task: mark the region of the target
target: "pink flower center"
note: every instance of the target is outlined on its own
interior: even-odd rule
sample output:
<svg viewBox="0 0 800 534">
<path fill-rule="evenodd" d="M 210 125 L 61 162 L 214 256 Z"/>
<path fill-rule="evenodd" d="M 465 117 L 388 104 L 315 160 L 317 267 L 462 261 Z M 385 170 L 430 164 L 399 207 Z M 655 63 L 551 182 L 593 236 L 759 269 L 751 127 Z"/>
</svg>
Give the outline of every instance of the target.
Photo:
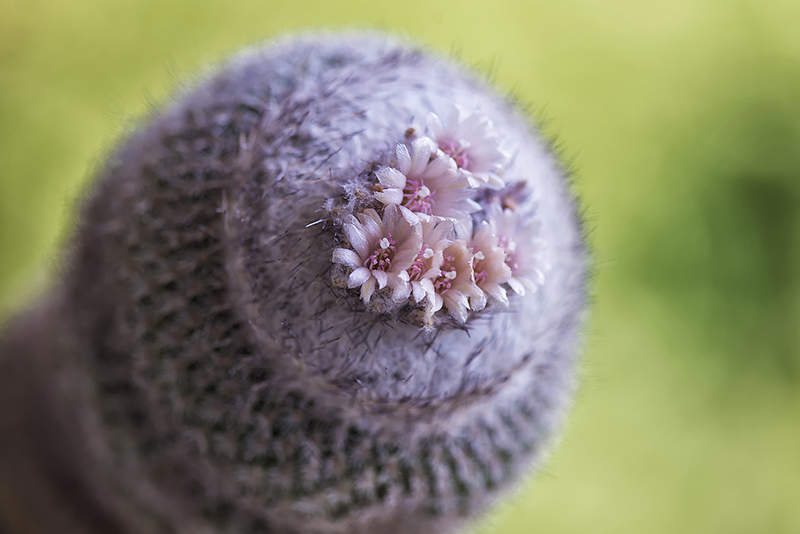
<svg viewBox="0 0 800 534">
<path fill-rule="evenodd" d="M 421 180 L 407 179 L 403 192 L 403 205 L 413 212 L 419 212 L 430 216 L 433 203 L 433 193 Z"/>
<path fill-rule="evenodd" d="M 423 243 L 421 250 L 408 271 L 410 281 L 419 281 L 426 270 L 425 267 L 425 261 L 434 255 L 433 250 L 428 247 L 427 243 Z"/>
<path fill-rule="evenodd" d="M 396 252 L 397 241 L 392 238 L 391 234 L 388 234 L 377 242 L 377 247 L 371 255 L 364 261 L 364 266 L 372 270 L 377 270 L 386 271 L 390 269 L 392 260 Z"/>
<path fill-rule="evenodd" d="M 475 251 L 473 268 L 475 281 L 478 286 L 486 280 L 487 274 L 483 268 L 482 265 L 485 258 L 484 254 L 480 251 L 473 247 L 474 253 Z"/>
<path fill-rule="evenodd" d="M 474 275 L 476 284 L 480 285 L 481 284 L 486 280 L 487 274 L 483 269 L 479 269 L 477 265 L 476 265 L 475 269 L 475 273 Z"/>
<path fill-rule="evenodd" d="M 456 268 L 451 266 L 451 262 L 455 259 L 450 255 L 444 255 L 444 261 L 441 268 L 441 274 L 434 283 L 434 288 L 436 292 L 442 294 L 448 291 L 451 287 L 453 281 L 457 276 Z"/>
<path fill-rule="evenodd" d="M 439 144 L 439 148 L 454 160 L 459 167 L 469 170 L 470 164 L 471 163 L 466 149 L 459 143 L 451 141 L 444 141 Z"/>
</svg>

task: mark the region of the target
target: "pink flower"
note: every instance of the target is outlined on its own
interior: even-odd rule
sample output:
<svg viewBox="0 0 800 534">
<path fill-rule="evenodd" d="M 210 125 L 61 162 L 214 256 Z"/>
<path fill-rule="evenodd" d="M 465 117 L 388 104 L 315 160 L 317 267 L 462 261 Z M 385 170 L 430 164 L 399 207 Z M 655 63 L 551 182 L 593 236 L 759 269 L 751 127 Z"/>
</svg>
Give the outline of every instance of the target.
<svg viewBox="0 0 800 534">
<path fill-rule="evenodd" d="M 447 221 L 440 221 L 433 219 L 421 223 L 423 243 L 420 252 L 408 272 L 412 296 L 416 303 L 427 297 L 431 307 L 435 304 L 435 291 L 433 281 L 441 275 L 440 268 L 444 260 L 443 250 L 453 243 L 452 237 L 454 232 L 452 224 Z"/>
<path fill-rule="evenodd" d="M 513 291 L 520 295 L 525 295 L 525 287 L 534 292 L 545 280 L 545 273 L 549 266 L 542 256 L 546 243 L 539 237 L 540 229 L 540 220 L 529 218 L 518 212 L 492 205 L 487 211 L 489 223 L 498 239 L 498 246 L 503 249 L 506 255 L 505 262 L 511 270 L 511 277 L 507 282 Z"/>
<path fill-rule="evenodd" d="M 506 290 L 501 286 L 509 281 L 512 275 L 511 269 L 506 262 L 506 252 L 498 246 L 498 237 L 494 234 L 492 226 L 484 220 L 470 243 L 474 252 L 473 266 L 475 282 L 483 292 L 480 297 L 470 299 L 471 308 L 477 311 L 483 309 L 487 302 L 487 297 L 493 301 L 503 306 L 507 306 L 508 300 Z"/>
<path fill-rule="evenodd" d="M 475 283 L 473 278 L 472 253 L 467 247 L 466 240 L 457 240 L 443 250 L 443 261 L 440 267 L 440 275 L 433 280 L 434 292 L 434 304 L 429 313 L 434 313 L 445 306 L 452 317 L 462 324 L 466 321 L 470 307 L 469 298 L 480 298 L 482 291 Z"/>
<path fill-rule="evenodd" d="M 491 120 L 477 112 L 465 117 L 459 108 L 454 106 L 449 113 L 444 124 L 437 114 L 431 113 L 427 117 L 428 128 L 439 149 L 454 159 L 459 168 L 464 172 L 473 187 L 481 185 L 494 189 L 498 189 L 504 186 L 502 175 L 509 161 L 509 155 L 500 148 L 500 139 Z"/>
<path fill-rule="evenodd" d="M 388 285 L 393 291 L 393 300 L 407 299 L 411 292 L 408 271 L 420 252 L 422 242 L 420 225 L 415 221 L 410 221 L 404 217 L 397 206 L 390 205 L 385 208 L 382 219 L 374 209 L 366 209 L 355 217 L 349 214 L 342 228 L 351 248 L 338 248 L 333 251 L 332 261 L 352 268 L 348 281 L 348 288 L 361 288 L 361 298 L 368 304 L 376 287 L 381 290 Z"/>
<path fill-rule="evenodd" d="M 470 198 L 473 194 L 469 181 L 458 169 L 453 159 L 437 149 L 434 141 L 427 137 L 420 137 L 411 142 L 410 152 L 407 144 L 398 144 L 396 150 L 396 167 L 381 167 L 375 172 L 380 184 L 381 190 L 375 194 L 376 198 L 385 204 L 397 204 L 416 214 L 420 220 L 424 220 L 432 216 L 463 221 L 469 218 L 469 214 L 479 210 L 480 206 Z"/>
</svg>

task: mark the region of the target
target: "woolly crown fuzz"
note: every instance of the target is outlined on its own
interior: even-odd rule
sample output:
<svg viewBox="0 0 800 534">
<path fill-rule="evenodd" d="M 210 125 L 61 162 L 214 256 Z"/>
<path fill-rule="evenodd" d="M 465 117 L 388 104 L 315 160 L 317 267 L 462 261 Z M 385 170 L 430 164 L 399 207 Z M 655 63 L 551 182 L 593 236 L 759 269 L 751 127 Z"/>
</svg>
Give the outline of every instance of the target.
<svg viewBox="0 0 800 534">
<path fill-rule="evenodd" d="M 168 531 L 205 532 L 434 532 L 448 529 L 481 509 L 543 453 L 569 396 L 584 296 L 585 256 L 574 206 L 561 171 L 522 114 L 473 75 L 440 58 L 375 34 L 292 39 L 237 55 L 211 77 L 179 97 L 165 113 L 132 137 L 111 160 L 87 210 L 66 284 L 64 304 L 96 387 L 92 401 L 99 413 L 93 440 L 107 444 L 103 463 L 148 513 L 146 519 Z"/>
</svg>

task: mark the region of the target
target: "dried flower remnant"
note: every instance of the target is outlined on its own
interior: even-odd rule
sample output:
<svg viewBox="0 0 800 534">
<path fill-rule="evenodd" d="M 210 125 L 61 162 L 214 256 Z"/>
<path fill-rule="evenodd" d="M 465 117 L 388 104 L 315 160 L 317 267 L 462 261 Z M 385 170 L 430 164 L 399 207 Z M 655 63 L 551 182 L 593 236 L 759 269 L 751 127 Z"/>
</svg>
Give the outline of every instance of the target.
<svg viewBox="0 0 800 534">
<path fill-rule="evenodd" d="M 521 180 L 507 182 L 508 183 L 502 189 L 494 190 L 486 188 L 480 190 L 476 198 L 477 202 L 483 206 L 487 207 L 493 204 L 496 204 L 503 209 L 508 209 L 515 212 L 519 207 L 527 204 L 531 198 L 531 191 L 526 182 Z"/>
<path fill-rule="evenodd" d="M 352 268 L 347 284 L 349 288 L 360 288 L 360 295 L 365 303 L 369 303 L 374 291 L 389 286 L 393 291 L 393 299 L 400 301 L 409 297 L 411 289 L 407 270 L 411 267 L 419 253 L 422 245 L 420 225 L 409 222 L 395 205 L 386 206 L 382 218 L 374 209 L 368 208 L 356 216 L 348 215 L 342 228 L 351 248 L 338 248 L 333 251 L 332 261 Z"/>
<path fill-rule="evenodd" d="M 497 189 L 504 187 L 503 174 L 510 158 L 508 154 L 500 148 L 501 139 L 495 131 L 493 123 L 488 117 L 476 112 L 465 117 L 462 111 L 454 105 L 444 121 L 434 113 L 430 113 L 427 118 L 428 128 L 439 149 L 454 159 L 458 167 L 462 170 L 473 187 L 481 186 Z"/>
<path fill-rule="evenodd" d="M 468 218 L 470 213 L 480 210 L 480 206 L 471 198 L 474 193 L 466 176 L 459 171 L 453 159 L 437 148 L 433 140 L 427 137 L 419 137 L 411 142 L 410 150 L 406 144 L 401 143 L 396 146 L 396 167 L 382 167 L 376 171 L 381 190 L 375 193 L 375 197 L 385 205 L 396 204 L 416 214 L 419 219 L 424 220 L 432 216 L 452 219 L 463 222 Z"/>
</svg>

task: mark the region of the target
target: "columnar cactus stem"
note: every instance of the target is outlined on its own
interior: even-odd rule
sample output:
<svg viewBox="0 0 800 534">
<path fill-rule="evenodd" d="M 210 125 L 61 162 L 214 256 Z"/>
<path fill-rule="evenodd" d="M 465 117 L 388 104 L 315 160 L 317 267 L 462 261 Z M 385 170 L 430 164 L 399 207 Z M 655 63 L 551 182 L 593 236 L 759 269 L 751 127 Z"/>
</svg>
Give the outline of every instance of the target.
<svg viewBox="0 0 800 534">
<path fill-rule="evenodd" d="M 48 366 L 55 353 L 61 365 L 47 367 L 60 408 L 76 421 L 64 442 L 75 446 L 76 473 L 92 507 L 120 532 L 215 532 L 392 533 L 448 531 L 481 510 L 539 459 L 550 441 L 572 388 L 574 363 L 585 296 L 585 255 L 574 205 L 561 170 L 519 111 L 472 75 L 445 61 L 379 35 L 293 39 L 237 56 L 128 140 L 109 162 L 86 209 L 62 283 L 29 328 L 49 338 L 40 352 Z M 365 258 L 358 256 L 358 224 L 382 224 L 391 216 L 410 229 L 364 244 Z M 426 131 L 428 116 L 445 117 L 456 108 L 473 139 L 460 145 L 440 121 Z M 33 346 L 12 330 L 0 363 L 7 366 Z M 412 177 L 416 205 L 391 187 L 405 180 L 399 173 Z M 24 491 L 34 515 L 42 513 L 41 492 Z M 448 177 L 471 190 L 439 193 Z M 428 183 L 424 164 L 443 158 Z M 439 205 L 453 206 L 435 225 L 437 193 Z M 358 286 L 373 277 L 368 299 Z M 425 149 L 425 161 L 413 163 L 414 154 Z"/>
</svg>

